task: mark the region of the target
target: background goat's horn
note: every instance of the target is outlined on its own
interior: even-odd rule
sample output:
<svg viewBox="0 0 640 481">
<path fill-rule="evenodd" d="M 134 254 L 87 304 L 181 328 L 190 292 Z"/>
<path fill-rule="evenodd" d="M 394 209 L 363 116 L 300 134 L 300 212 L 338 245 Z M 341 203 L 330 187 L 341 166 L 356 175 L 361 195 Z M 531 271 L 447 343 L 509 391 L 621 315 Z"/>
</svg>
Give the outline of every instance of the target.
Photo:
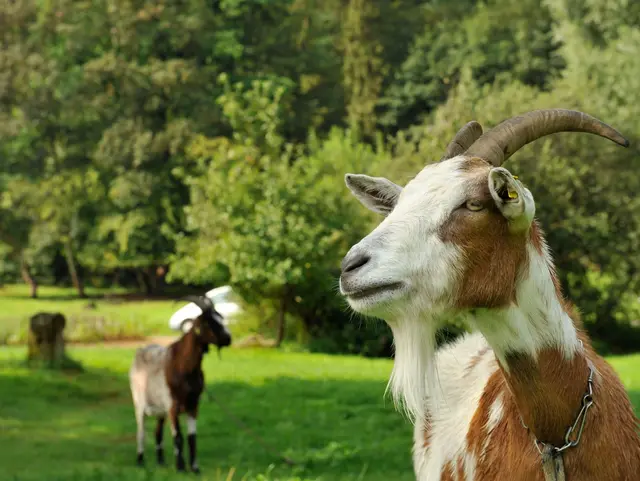
<svg viewBox="0 0 640 481">
<path fill-rule="evenodd" d="M 476 140 L 481 137 L 483 130 L 480 124 L 475 121 L 470 121 L 458 131 L 447 147 L 443 156 L 439 161 L 443 161 L 464 153 Z"/>
<path fill-rule="evenodd" d="M 213 308 L 213 304 L 210 299 L 205 296 L 199 296 L 188 295 L 181 298 L 183 299 L 192 302 L 198 306 L 203 312 L 203 313 L 212 309 Z"/>
<path fill-rule="evenodd" d="M 617 130 L 595 118 L 582 112 L 562 109 L 546 109 L 532 111 L 506 120 L 482 135 L 465 153 L 468 157 L 480 157 L 495 166 L 499 166 L 519 149 L 528 143 L 547 135 L 560 132 L 586 132 L 604 137 L 624 147 L 629 147 L 629 142 Z"/>
</svg>

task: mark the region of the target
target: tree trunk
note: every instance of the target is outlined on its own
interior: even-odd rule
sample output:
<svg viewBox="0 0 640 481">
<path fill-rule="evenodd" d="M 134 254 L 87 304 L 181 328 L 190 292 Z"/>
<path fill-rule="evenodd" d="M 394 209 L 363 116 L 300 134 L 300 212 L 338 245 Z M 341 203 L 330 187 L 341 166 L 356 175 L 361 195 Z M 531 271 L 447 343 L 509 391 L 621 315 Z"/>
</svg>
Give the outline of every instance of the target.
<svg viewBox="0 0 640 481">
<path fill-rule="evenodd" d="M 135 272 L 138 285 L 141 292 L 148 296 L 153 295 L 153 287 L 150 276 L 149 272 L 149 268 L 144 268 L 136 268 Z"/>
<path fill-rule="evenodd" d="M 148 266 L 150 267 L 145 268 L 146 280 L 147 278 L 146 287 L 146 294 L 149 296 L 153 295 L 156 291 L 157 284 L 157 280 L 155 270 L 152 266 Z"/>
<path fill-rule="evenodd" d="M 65 357 L 63 331 L 67 321 L 61 313 L 39 313 L 30 318 L 30 329 L 28 339 L 28 362 L 31 363 L 35 362 L 42 363 L 50 367 L 62 367 Z"/>
<path fill-rule="evenodd" d="M 156 292 L 164 293 L 166 288 L 166 283 L 165 278 L 167 270 L 165 266 L 158 266 L 154 273 L 156 281 L 155 286 Z"/>
<path fill-rule="evenodd" d="M 278 315 L 277 335 L 275 342 L 275 347 L 279 347 L 283 341 L 285 337 L 286 317 L 286 312 L 288 293 L 288 288 L 285 287 L 280 300 L 280 305 Z"/>
<path fill-rule="evenodd" d="M 71 245 L 71 240 L 64 242 L 64 252 L 72 282 L 77 291 L 80 298 L 85 298 L 84 286 L 82 280 L 78 274 L 74 258 L 73 249 Z"/>
<path fill-rule="evenodd" d="M 29 267 L 25 259 L 21 258 L 20 262 L 21 270 L 21 275 L 24 281 L 30 288 L 30 297 L 35 299 L 37 296 L 37 289 L 38 287 L 37 282 L 31 274 Z"/>
</svg>

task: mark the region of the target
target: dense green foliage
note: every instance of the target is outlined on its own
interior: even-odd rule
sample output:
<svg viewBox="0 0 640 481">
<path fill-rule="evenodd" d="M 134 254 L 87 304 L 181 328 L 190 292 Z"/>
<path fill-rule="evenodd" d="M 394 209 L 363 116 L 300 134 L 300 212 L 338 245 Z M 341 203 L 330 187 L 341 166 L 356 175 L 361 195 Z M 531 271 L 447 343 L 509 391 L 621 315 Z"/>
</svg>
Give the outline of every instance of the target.
<svg viewBox="0 0 640 481">
<path fill-rule="evenodd" d="M 220 361 L 213 354 L 206 357 L 203 366 L 207 382 L 207 391 L 224 404 L 225 412 L 213 399 L 203 396 L 198 421 L 198 451 L 203 481 L 408 481 L 414 479 L 411 463 L 411 427 L 384 397 L 385 384 L 391 369 L 389 360 L 263 350 L 231 349 L 224 352 Z M 84 373 L 71 376 L 61 372 L 28 370 L 22 364 L 24 349 L 8 348 L 0 349 L 0 427 L 0 462 L 4 478 L 19 481 L 164 481 L 193 478 L 192 474 L 178 475 L 174 472 L 169 428 L 165 426 L 165 449 L 169 468 L 158 468 L 154 462 L 153 422 L 149 418 L 146 427 L 147 471 L 135 466 L 135 425 L 127 378 L 132 349 L 93 346 L 86 348 L 72 348 L 69 354 L 86 368 Z M 640 413 L 640 355 L 608 358 L 620 377 L 636 409 Z M 237 418 L 267 444 L 300 464 L 293 467 L 286 466 L 235 423 Z"/>
<path fill-rule="evenodd" d="M 559 135 L 540 141 L 518 153 L 509 164 L 531 188 L 567 294 L 582 310 L 585 324 L 604 349 L 638 348 L 640 242 L 639 183 L 634 166 L 640 140 L 640 27 L 640 7 L 624 0 L 488 1 L 277 0 L 157 1 L 127 0 L 73 1 L 0 0 L 0 280 L 29 282 L 35 297 L 38 283 L 73 283 L 81 296 L 85 285 L 135 284 L 148 293 L 166 288 L 166 282 L 207 287 L 229 281 L 248 302 L 304 333 L 313 348 L 375 355 L 389 352 L 389 331 L 380 324 L 354 322 L 335 292 L 340 257 L 377 220 L 347 194 L 342 178 L 349 170 L 388 177 L 401 184 L 440 155 L 456 129 L 473 117 L 489 127 L 510 115 L 538 107 L 578 108 L 597 116 L 621 130 L 633 143 L 627 151 L 589 135 Z"/>
</svg>

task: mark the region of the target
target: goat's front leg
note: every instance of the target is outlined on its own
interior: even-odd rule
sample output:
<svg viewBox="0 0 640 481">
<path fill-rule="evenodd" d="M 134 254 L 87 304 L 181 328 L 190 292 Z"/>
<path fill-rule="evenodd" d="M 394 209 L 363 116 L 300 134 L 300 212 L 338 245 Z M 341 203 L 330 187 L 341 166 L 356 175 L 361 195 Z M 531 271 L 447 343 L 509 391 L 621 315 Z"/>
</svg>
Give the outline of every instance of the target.
<svg viewBox="0 0 640 481">
<path fill-rule="evenodd" d="M 138 466 L 144 466 L 144 440 L 145 436 L 144 427 L 144 410 L 142 407 L 136 406 L 135 410 L 136 426 L 137 457 L 136 461 Z"/>
<path fill-rule="evenodd" d="M 185 464 L 183 454 L 183 440 L 179 422 L 179 405 L 174 401 L 170 410 L 169 417 L 170 415 L 170 421 L 174 444 L 174 451 L 176 459 L 176 469 L 179 471 L 185 471 Z"/>
<path fill-rule="evenodd" d="M 165 464 L 163 444 L 163 434 L 165 419 L 164 415 L 157 418 L 157 421 L 155 433 L 156 449 L 157 462 L 160 466 Z"/>
<path fill-rule="evenodd" d="M 187 438 L 188 442 L 190 459 L 190 466 L 191 470 L 195 473 L 201 473 L 197 463 L 197 458 L 196 439 L 197 409 L 192 409 L 187 412 L 187 424 L 188 434 Z"/>
</svg>

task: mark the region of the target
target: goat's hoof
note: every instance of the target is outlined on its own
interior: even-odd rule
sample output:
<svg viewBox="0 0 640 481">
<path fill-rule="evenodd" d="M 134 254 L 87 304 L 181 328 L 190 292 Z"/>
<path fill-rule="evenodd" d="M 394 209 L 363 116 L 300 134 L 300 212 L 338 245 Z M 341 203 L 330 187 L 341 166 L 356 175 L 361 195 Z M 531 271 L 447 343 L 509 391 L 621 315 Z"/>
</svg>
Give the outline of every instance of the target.
<svg viewBox="0 0 640 481">
<path fill-rule="evenodd" d="M 186 468 L 184 464 L 177 464 L 176 466 L 176 470 L 179 472 L 185 472 L 186 470 Z"/>
<path fill-rule="evenodd" d="M 144 458 L 142 454 L 138 454 L 136 461 L 137 466 L 142 467 L 144 467 Z"/>
<path fill-rule="evenodd" d="M 194 466 L 192 466 L 191 469 L 192 473 L 199 475 L 201 473 L 200 468 L 196 465 Z"/>
</svg>

